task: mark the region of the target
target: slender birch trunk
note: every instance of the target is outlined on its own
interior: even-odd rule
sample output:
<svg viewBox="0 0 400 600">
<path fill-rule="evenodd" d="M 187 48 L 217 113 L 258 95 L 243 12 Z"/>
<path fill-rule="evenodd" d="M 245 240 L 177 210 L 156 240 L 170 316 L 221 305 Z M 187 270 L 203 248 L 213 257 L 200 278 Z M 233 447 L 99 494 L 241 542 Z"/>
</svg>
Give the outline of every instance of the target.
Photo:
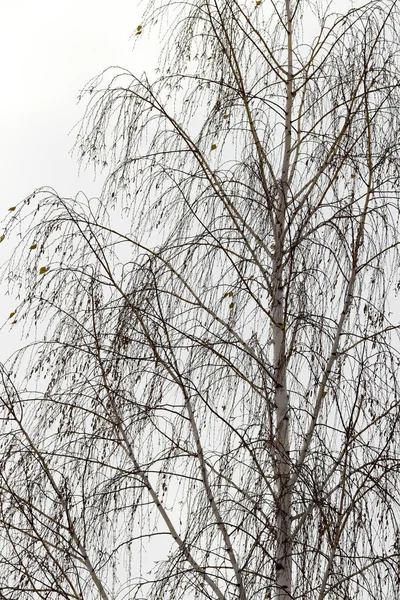
<svg viewBox="0 0 400 600">
<path fill-rule="evenodd" d="M 277 533 L 275 558 L 276 578 L 276 599 L 285 600 L 291 597 L 292 554 L 291 529 L 291 493 L 289 485 L 290 476 L 289 443 L 289 409 L 286 379 L 286 363 L 283 294 L 284 289 L 282 274 L 282 245 L 276 251 L 274 272 L 275 280 L 275 305 L 273 310 L 274 350 L 274 363 L 276 383 L 275 388 L 276 420 L 276 468 L 277 490 L 276 529 Z"/>
<path fill-rule="evenodd" d="M 285 283 L 283 266 L 285 243 L 285 225 L 291 145 L 292 121 L 292 79 L 293 75 L 292 56 L 292 21 L 290 0 L 286 0 L 287 59 L 286 110 L 283 157 L 281 179 L 275 225 L 275 253 L 273 259 L 273 300 L 272 315 L 273 323 L 274 355 L 273 359 L 275 383 L 276 427 L 275 441 L 276 447 L 276 471 L 277 493 L 276 522 L 276 543 L 275 560 L 276 578 L 275 583 L 276 587 L 275 596 L 277 600 L 287 600 L 292 597 L 292 557 L 291 512 L 292 498 L 290 482 L 290 442 L 289 435 L 290 425 L 289 402 L 287 386 L 287 369 L 285 315 Z"/>
</svg>

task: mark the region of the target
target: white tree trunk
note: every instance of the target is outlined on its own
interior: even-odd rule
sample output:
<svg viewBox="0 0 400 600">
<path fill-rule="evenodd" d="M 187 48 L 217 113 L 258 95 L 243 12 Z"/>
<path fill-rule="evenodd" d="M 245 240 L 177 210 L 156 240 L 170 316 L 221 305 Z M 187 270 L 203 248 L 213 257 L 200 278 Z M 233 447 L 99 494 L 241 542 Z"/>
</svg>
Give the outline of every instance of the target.
<svg viewBox="0 0 400 600">
<path fill-rule="evenodd" d="M 275 585 L 275 596 L 277 600 L 289 600 L 292 596 L 292 557 L 291 512 L 292 498 L 290 482 L 290 450 L 289 429 L 290 421 L 287 382 L 286 332 L 285 327 L 285 285 L 283 269 L 285 237 L 285 217 L 289 184 L 289 172 L 291 148 L 292 118 L 293 103 L 292 98 L 293 86 L 292 79 L 293 75 L 292 54 L 292 21 L 290 0 L 286 0 L 287 56 L 286 112 L 284 148 L 278 206 L 276 214 L 275 233 L 275 254 L 273 264 L 273 305 L 272 309 L 274 350 L 275 401 L 276 409 L 276 431 L 275 436 L 276 458 L 276 482 L 277 486 L 276 507 L 276 540 L 275 563 L 276 574 Z"/>
</svg>

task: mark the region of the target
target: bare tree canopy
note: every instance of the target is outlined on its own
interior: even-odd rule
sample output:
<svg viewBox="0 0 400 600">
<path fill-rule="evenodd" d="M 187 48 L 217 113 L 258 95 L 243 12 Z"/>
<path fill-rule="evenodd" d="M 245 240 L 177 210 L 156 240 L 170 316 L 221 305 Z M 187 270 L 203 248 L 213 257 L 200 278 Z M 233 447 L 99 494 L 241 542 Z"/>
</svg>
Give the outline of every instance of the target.
<svg viewBox="0 0 400 600">
<path fill-rule="evenodd" d="M 89 83 L 85 91 L 86 109 L 76 146 L 80 158 L 108 172 L 100 199 L 64 198 L 44 187 L 11 209 L 1 241 L 13 240 L 16 250 L 2 275 L 19 304 L 9 318 L 33 340 L 1 368 L 0 597 L 9 600 L 69 599 L 280 600 L 396 600 L 400 593 L 400 424 L 398 319 L 394 313 L 399 267 L 400 16 L 396 0 L 355 3 L 343 14 L 343 3 L 320 0 L 194 0 L 190 2 L 152 1 L 136 31 L 138 39 L 159 27 L 166 40 L 156 82 L 124 69 L 111 68 Z"/>
</svg>

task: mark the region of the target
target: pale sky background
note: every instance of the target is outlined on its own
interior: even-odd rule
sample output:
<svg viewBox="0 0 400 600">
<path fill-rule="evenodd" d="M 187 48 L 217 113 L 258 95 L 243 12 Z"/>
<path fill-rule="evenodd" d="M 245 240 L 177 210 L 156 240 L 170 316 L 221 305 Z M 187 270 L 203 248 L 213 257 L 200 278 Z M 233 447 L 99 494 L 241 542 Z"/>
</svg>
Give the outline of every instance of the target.
<svg viewBox="0 0 400 600">
<path fill-rule="evenodd" d="M 1 214 L 40 185 L 51 185 L 60 195 L 73 196 L 82 188 L 89 196 L 98 192 L 100 184 L 94 185 L 92 173 L 84 173 L 78 178 L 76 159 L 69 154 L 75 140 L 74 132 L 67 134 L 83 114 L 84 104 L 76 105 L 79 91 L 89 79 L 111 65 L 125 66 L 140 74 L 146 67 L 148 53 L 137 50 L 133 53 L 133 35 L 139 23 L 143 5 L 137 0 L 14 0 L 10 2 L 2 0 L 0 11 L 0 56 L 2 91 L 0 98 L 0 120 L 1 142 L 0 148 L 1 194 L 0 208 Z"/>
</svg>

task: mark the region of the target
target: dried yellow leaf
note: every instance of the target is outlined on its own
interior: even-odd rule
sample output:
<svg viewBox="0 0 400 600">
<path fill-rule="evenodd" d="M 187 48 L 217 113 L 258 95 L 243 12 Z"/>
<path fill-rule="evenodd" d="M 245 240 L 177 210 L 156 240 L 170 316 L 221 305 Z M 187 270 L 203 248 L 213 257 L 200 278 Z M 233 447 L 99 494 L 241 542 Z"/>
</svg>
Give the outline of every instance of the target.
<svg viewBox="0 0 400 600">
<path fill-rule="evenodd" d="M 1 236 L 0 237 L 0 244 L 5 238 L 5 236 L 3 235 Z"/>
<path fill-rule="evenodd" d="M 12 206 L 14 207 L 11 207 L 7 210 L 11 211 L 15 211 L 16 210 L 16 206 Z"/>
<path fill-rule="evenodd" d="M 11 318 L 16 314 L 15 311 L 13 312 L 11 312 L 9 316 L 9 318 Z"/>
<path fill-rule="evenodd" d="M 216 144 L 212 144 L 211 146 L 211 150 L 215 150 L 217 148 Z"/>
<path fill-rule="evenodd" d="M 39 273 L 41 274 L 45 274 L 49 269 L 49 267 L 48 266 L 44 266 L 40 268 Z"/>
<path fill-rule="evenodd" d="M 35 243 L 31 245 L 29 249 L 31 250 L 35 250 L 37 248 L 37 244 Z"/>
</svg>

